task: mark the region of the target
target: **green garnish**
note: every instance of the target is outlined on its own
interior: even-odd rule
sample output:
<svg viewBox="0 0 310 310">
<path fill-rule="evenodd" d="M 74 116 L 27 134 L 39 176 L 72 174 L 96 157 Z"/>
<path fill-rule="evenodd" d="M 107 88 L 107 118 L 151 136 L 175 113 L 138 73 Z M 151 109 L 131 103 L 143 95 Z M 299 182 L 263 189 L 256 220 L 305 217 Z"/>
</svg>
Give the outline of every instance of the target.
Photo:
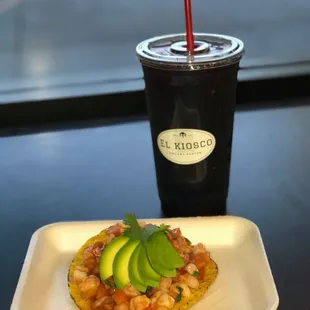
<svg viewBox="0 0 310 310">
<path fill-rule="evenodd" d="M 162 224 L 159 226 L 154 225 L 150 224 L 145 227 L 140 227 L 134 214 L 126 214 L 125 217 L 124 224 L 128 225 L 129 227 L 125 229 L 123 235 L 131 239 L 141 241 L 141 243 L 145 246 L 147 241 L 150 236 L 157 232 L 161 232 L 167 230 L 169 227 L 169 225 Z"/>
<path fill-rule="evenodd" d="M 112 288 L 116 289 L 116 285 L 112 282 L 109 280 L 107 279 L 103 282 L 107 283 L 105 284 L 109 286 Z"/>
<path fill-rule="evenodd" d="M 179 293 L 176 297 L 175 300 L 175 302 L 179 302 L 181 300 L 181 296 L 183 291 L 183 288 L 178 286 L 176 288 L 178 289 Z"/>
<path fill-rule="evenodd" d="M 153 288 L 153 287 L 148 285 L 146 291 L 147 292 L 151 291 Z"/>
<path fill-rule="evenodd" d="M 200 274 L 199 271 L 196 270 L 193 274 L 193 276 L 198 277 L 199 277 Z"/>
</svg>

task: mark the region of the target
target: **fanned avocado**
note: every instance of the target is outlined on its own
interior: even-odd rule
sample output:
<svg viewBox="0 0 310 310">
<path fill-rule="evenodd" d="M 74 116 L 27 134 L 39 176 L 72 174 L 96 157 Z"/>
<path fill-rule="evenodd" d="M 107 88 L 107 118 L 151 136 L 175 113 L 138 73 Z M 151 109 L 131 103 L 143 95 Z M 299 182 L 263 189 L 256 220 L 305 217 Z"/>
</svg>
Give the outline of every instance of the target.
<svg viewBox="0 0 310 310">
<path fill-rule="evenodd" d="M 136 248 L 131 256 L 129 263 L 129 275 L 130 281 L 135 288 L 144 293 L 145 292 L 146 292 L 148 284 L 144 283 L 143 279 L 141 277 L 138 266 L 139 266 L 139 256 L 142 245 L 140 243 Z"/>
<path fill-rule="evenodd" d="M 113 264 L 113 276 L 115 284 L 118 289 L 122 289 L 130 282 L 129 271 L 129 263 L 130 259 L 136 248 L 140 243 L 140 241 L 138 240 L 129 240 L 118 252 L 115 257 Z"/>
<path fill-rule="evenodd" d="M 176 274 L 176 268 L 182 267 L 184 266 L 184 262 L 175 250 L 171 244 L 168 240 L 164 232 L 160 232 L 153 234 L 147 242 L 147 254 L 150 262 L 155 271 L 161 275 L 167 277 L 174 277 Z"/>
<path fill-rule="evenodd" d="M 160 274 L 157 273 L 152 267 L 148 259 L 147 253 L 145 247 L 141 245 L 138 261 L 138 270 L 142 279 L 144 284 L 149 285 L 147 286 L 157 287 L 159 286 L 160 278 Z"/>
<path fill-rule="evenodd" d="M 169 241 L 165 232 L 168 226 L 163 224 L 159 227 L 153 226 L 148 231 L 139 228 L 135 215 L 127 214 L 125 224 L 131 227 L 122 235 L 115 239 L 102 251 L 100 261 L 100 275 L 102 282 L 113 276 L 112 283 L 115 282 L 116 287 L 122 289 L 129 282 L 144 294 L 147 290 L 147 286 L 158 287 L 161 277 L 174 277 L 176 274 L 176 268 L 181 268 L 184 264 L 181 258 Z M 98 242 L 105 243 L 108 236 L 105 229 L 97 235 L 87 240 L 77 253 L 70 266 L 68 274 L 68 284 L 70 295 L 80 310 L 89 310 L 93 309 L 94 297 L 86 298 L 81 290 L 78 278 L 76 278 L 75 271 L 84 266 L 84 262 L 85 250 L 90 246 L 94 245 Z M 197 302 L 204 294 L 208 288 L 215 280 L 218 272 L 216 263 L 211 259 L 203 271 L 199 275 L 200 284 L 198 289 L 191 289 L 191 295 L 188 297 L 183 296 L 181 300 L 177 300 L 171 310 L 187 310 Z M 89 270 L 88 274 L 92 274 L 93 270 Z M 151 295 L 153 290 L 149 290 Z"/>
<path fill-rule="evenodd" d="M 102 281 L 106 280 L 108 278 L 113 275 L 113 264 L 115 257 L 120 249 L 128 242 L 129 238 L 124 236 L 120 236 L 111 241 L 108 245 L 103 251 L 100 260 L 100 277 Z"/>
</svg>

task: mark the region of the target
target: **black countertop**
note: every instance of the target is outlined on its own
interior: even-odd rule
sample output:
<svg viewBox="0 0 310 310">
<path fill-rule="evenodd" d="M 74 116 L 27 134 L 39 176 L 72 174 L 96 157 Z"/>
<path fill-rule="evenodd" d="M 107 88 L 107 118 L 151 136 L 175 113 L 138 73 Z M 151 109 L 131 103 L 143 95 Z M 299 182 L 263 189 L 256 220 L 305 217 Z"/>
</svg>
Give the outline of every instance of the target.
<svg viewBox="0 0 310 310">
<path fill-rule="evenodd" d="M 1 309 L 8 309 L 14 293 L 18 278 L 32 233 L 41 226 L 57 221 L 105 219 L 121 219 L 126 211 L 135 212 L 139 218 L 161 217 L 160 205 L 157 193 L 148 121 L 137 120 L 133 122 L 109 124 L 89 124 L 89 128 L 45 132 L 29 135 L 0 138 L 0 245 L 2 250 L 0 255 L 1 277 L 4 283 L 0 291 Z M 255 222 L 260 228 L 280 297 L 280 309 L 310 309 L 308 286 L 310 275 L 310 227 L 308 223 L 310 215 L 310 99 L 304 99 L 290 107 L 259 110 L 243 110 L 236 113 L 232 160 L 231 183 L 228 204 L 228 214 L 243 216 Z"/>
</svg>

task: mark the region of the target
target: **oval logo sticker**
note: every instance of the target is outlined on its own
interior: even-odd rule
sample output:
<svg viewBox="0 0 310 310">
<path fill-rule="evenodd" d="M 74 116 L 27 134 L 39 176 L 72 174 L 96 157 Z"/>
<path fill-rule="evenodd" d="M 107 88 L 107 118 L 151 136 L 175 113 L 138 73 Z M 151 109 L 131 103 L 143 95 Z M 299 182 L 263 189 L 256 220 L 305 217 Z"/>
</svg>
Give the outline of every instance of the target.
<svg viewBox="0 0 310 310">
<path fill-rule="evenodd" d="M 206 131 L 194 129 L 172 129 L 161 132 L 158 136 L 157 141 L 158 147 L 163 156 L 170 161 L 177 164 L 186 165 L 194 164 L 199 162 L 205 159 L 211 154 L 215 147 L 216 141 L 214 136 L 210 133 Z"/>
</svg>

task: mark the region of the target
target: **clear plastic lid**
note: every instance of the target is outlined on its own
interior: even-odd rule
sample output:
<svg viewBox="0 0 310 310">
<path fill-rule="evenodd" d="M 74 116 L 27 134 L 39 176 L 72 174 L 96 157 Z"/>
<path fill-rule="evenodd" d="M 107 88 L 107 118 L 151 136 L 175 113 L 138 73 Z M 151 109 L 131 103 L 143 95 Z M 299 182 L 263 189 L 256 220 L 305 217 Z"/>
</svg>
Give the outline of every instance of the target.
<svg viewBox="0 0 310 310">
<path fill-rule="evenodd" d="M 146 66 L 153 67 L 165 70 L 194 71 L 192 70 L 205 70 L 228 65 L 239 62 L 244 52 L 244 45 L 242 41 L 233 37 L 224 35 L 214 34 L 194 33 L 195 43 L 195 47 L 194 54 L 190 55 L 189 54 L 186 48 L 186 34 L 174 34 L 156 37 L 144 41 L 139 44 L 136 49 L 137 54 L 142 64 Z"/>
</svg>

